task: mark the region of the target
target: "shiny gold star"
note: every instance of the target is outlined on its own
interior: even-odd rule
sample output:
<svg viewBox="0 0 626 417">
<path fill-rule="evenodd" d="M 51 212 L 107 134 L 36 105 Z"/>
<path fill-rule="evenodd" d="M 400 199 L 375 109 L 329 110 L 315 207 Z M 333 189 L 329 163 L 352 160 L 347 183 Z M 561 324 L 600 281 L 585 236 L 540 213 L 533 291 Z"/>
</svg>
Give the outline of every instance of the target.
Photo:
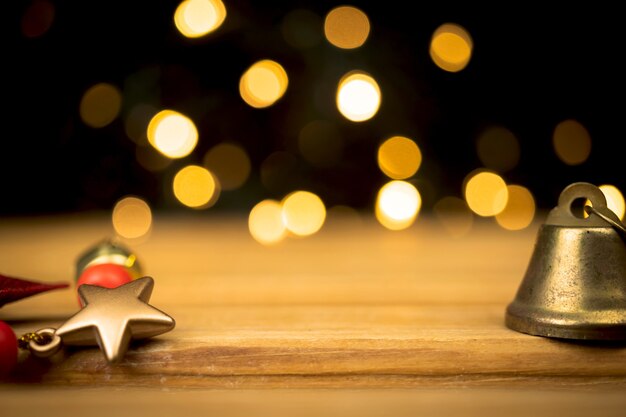
<svg viewBox="0 0 626 417">
<path fill-rule="evenodd" d="M 144 277 L 118 287 L 110 289 L 102 287 L 84 284 L 79 287 L 78 292 L 84 307 L 56 330 L 55 334 L 60 336 L 65 345 L 93 345 L 98 344 L 109 362 L 117 362 L 123 357 L 131 340 L 151 337 L 164 333 L 173 329 L 175 325 L 174 319 L 163 312 L 148 304 L 154 285 L 154 280 L 150 277 Z"/>
</svg>

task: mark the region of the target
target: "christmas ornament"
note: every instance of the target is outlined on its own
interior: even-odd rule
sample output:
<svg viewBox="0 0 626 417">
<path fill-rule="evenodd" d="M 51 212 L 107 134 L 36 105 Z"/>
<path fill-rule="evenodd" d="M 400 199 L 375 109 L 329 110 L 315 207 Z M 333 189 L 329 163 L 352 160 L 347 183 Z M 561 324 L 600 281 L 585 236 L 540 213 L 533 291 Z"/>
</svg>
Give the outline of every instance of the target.
<svg viewBox="0 0 626 417">
<path fill-rule="evenodd" d="M 107 239 L 93 246 L 80 255 L 76 263 L 76 284 L 77 288 L 84 284 L 95 285 L 108 288 L 114 288 L 127 283 L 138 277 L 142 276 L 142 270 L 136 256 L 127 248 L 119 243 Z M 79 297 L 79 304 L 82 305 Z"/>
<path fill-rule="evenodd" d="M 600 189 L 589 183 L 575 183 L 565 188 L 559 198 L 558 205 L 550 213 L 545 223 L 539 231 L 535 248 L 526 273 L 515 298 L 506 310 L 506 325 L 513 330 L 534 335 L 572 339 L 603 340 L 626 340 L 626 228 L 615 214 L 607 206 L 606 198 Z M 573 203 L 580 199 L 591 202 L 584 208 L 589 217 L 577 216 L 572 211 Z"/>
<path fill-rule="evenodd" d="M 101 264 L 97 265 L 93 265 L 85 269 L 76 283 L 77 289 L 84 284 L 94 285 L 107 288 L 115 288 L 125 284 L 131 282 L 132 278 L 126 269 L 120 265 L 112 264 Z M 83 305 L 79 298 L 79 303 L 82 308 Z"/>
<path fill-rule="evenodd" d="M 17 341 L 14 333 L 10 326 L 4 322 L 0 320 L 0 379 L 10 373 L 17 363 L 18 351 Z"/>
<path fill-rule="evenodd" d="M 78 346 L 99 345 L 109 363 L 119 362 L 123 357 L 131 340 L 149 338 L 172 330 L 175 326 L 174 318 L 148 304 L 154 285 L 154 280 L 150 277 L 144 277 L 115 288 L 106 288 L 85 284 L 78 288 L 79 297 L 84 307 L 57 329 L 45 328 L 21 337 L 21 347 L 28 348 L 35 356 L 46 357 L 54 354 L 64 345 L 74 345 Z"/>
<path fill-rule="evenodd" d="M 5 304 L 12 302 L 34 295 L 44 292 L 56 289 L 65 288 L 69 286 L 67 283 L 59 283 L 49 284 L 36 282 L 23 279 L 5 276 L 0 274 L 0 308 Z"/>
<path fill-rule="evenodd" d="M 106 239 L 96 244 L 89 248 L 79 256 L 76 265 L 76 280 L 79 280 L 84 271 L 95 265 L 110 264 L 117 265 L 126 269 L 129 275 L 134 279 L 143 276 L 142 269 L 136 255 L 123 245 L 110 239 Z"/>
</svg>

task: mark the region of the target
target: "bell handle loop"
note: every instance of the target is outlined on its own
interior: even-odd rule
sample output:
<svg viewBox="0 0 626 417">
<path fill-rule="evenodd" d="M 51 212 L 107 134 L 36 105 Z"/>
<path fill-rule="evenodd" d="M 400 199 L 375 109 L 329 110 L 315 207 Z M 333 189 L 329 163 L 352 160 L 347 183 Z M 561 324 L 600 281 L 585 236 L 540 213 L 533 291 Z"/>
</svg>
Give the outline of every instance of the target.
<svg viewBox="0 0 626 417">
<path fill-rule="evenodd" d="M 559 197 L 558 204 L 559 207 L 566 208 L 572 216 L 576 216 L 571 211 L 574 201 L 581 198 L 589 200 L 592 206 L 597 208 L 606 207 L 607 203 L 606 198 L 600 189 L 593 184 L 582 182 L 578 182 L 570 185 L 563 190 Z"/>
<path fill-rule="evenodd" d="M 597 216 L 591 216 L 584 218 L 576 216 L 572 210 L 574 201 L 581 199 L 588 200 L 594 208 L 615 222 L 619 222 L 617 216 L 607 208 L 607 203 L 606 198 L 603 193 L 599 188 L 592 184 L 584 182 L 577 182 L 566 187 L 561 193 L 559 197 L 558 204 L 550 213 L 545 223 L 551 225 L 570 227 L 607 227 L 607 221 Z"/>
</svg>

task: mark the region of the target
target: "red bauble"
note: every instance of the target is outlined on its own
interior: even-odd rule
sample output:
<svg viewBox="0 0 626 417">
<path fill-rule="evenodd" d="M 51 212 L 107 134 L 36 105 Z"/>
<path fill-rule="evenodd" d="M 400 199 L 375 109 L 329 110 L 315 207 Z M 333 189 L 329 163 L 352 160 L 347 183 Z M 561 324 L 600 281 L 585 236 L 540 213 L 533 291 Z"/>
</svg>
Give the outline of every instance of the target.
<svg viewBox="0 0 626 417">
<path fill-rule="evenodd" d="M 122 266 L 115 264 L 99 264 L 88 267 L 84 270 L 77 281 L 77 288 L 84 284 L 94 285 L 109 288 L 115 288 L 132 281 L 132 278 L 127 269 Z"/>
<path fill-rule="evenodd" d="M 0 320 L 0 378 L 9 374 L 16 365 L 18 356 L 18 348 L 16 336 L 10 326 L 4 322 Z"/>
</svg>

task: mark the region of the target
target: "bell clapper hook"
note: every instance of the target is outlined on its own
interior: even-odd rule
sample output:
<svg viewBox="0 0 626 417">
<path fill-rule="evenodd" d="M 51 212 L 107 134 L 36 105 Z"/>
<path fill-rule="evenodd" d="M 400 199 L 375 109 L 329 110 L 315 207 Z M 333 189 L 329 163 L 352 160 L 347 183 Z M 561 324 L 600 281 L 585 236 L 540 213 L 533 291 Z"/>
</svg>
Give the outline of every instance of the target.
<svg viewBox="0 0 626 417">
<path fill-rule="evenodd" d="M 589 215 L 595 214 L 605 221 L 622 234 L 622 236 L 626 237 L 626 226 L 618 220 L 616 220 L 611 216 L 604 211 L 607 210 L 611 214 L 616 214 L 607 207 L 603 208 L 606 210 L 597 209 L 587 204 L 584 208 L 585 212 Z"/>
</svg>

